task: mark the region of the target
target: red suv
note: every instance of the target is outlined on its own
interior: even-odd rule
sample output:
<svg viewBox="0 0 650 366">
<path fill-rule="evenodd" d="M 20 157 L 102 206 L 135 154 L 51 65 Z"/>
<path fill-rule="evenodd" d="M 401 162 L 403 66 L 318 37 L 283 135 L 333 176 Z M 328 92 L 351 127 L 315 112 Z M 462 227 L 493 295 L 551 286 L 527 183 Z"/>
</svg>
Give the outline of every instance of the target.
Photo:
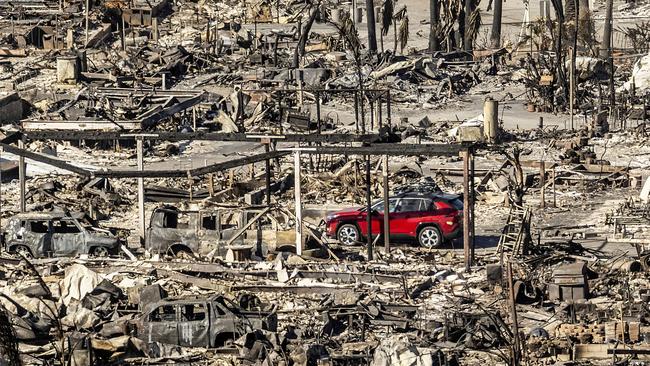
<svg viewBox="0 0 650 366">
<path fill-rule="evenodd" d="M 441 193 L 407 192 L 389 198 L 389 209 L 390 235 L 392 240 L 407 239 L 416 239 L 421 246 L 431 248 L 440 246 L 444 241 L 459 237 L 462 233 L 462 223 L 463 203 L 459 196 Z M 326 219 L 327 235 L 338 240 L 345 245 L 352 245 L 364 241 L 367 236 L 367 222 L 366 207 L 339 211 L 328 215 Z M 381 233 L 383 229 L 384 204 L 382 200 L 372 204 L 372 219 L 371 224 L 373 237 Z"/>
</svg>

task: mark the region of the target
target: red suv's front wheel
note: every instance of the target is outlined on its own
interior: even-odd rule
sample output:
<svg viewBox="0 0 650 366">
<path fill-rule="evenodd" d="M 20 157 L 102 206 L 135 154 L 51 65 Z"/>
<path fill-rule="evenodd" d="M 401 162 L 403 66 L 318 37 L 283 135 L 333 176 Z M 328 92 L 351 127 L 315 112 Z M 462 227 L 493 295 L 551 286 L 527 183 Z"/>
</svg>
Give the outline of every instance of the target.
<svg viewBox="0 0 650 366">
<path fill-rule="evenodd" d="M 428 226 L 421 229 L 418 235 L 418 241 L 421 246 L 427 248 L 434 248 L 439 246 L 442 244 L 443 240 L 439 230 L 433 226 Z"/>
</svg>

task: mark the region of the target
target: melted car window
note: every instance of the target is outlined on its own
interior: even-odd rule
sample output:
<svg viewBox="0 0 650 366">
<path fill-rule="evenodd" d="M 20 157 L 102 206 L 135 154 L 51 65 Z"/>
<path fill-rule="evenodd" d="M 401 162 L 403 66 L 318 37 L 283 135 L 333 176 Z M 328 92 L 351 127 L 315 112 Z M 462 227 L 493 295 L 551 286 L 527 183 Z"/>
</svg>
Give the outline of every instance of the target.
<svg viewBox="0 0 650 366">
<path fill-rule="evenodd" d="M 217 216 L 203 216 L 202 219 L 202 228 L 208 230 L 216 230 L 217 228 Z"/>
<path fill-rule="evenodd" d="M 47 221 L 31 221 L 30 224 L 30 230 L 35 233 L 47 233 L 48 231 L 48 225 Z"/>
<path fill-rule="evenodd" d="M 171 228 L 184 229 L 189 228 L 189 215 L 185 213 L 172 212 L 168 211 L 164 212 L 163 225 L 164 228 Z"/>
<path fill-rule="evenodd" d="M 78 233 L 81 231 L 80 230 L 73 222 L 69 220 L 63 220 L 59 221 L 53 221 L 53 232 L 56 233 L 63 233 L 65 234 Z"/>
<path fill-rule="evenodd" d="M 206 310 L 204 304 L 187 304 L 182 306 L 181 321 L 200 321 L 205 320 L 206 316 Z"/>
<path fill-rule="evenodd" d="M 149 318 L 150 321 L 166 321 L 171 322 L 176 321 L 176 313 L 175 309 L 173 305 L 164 305 L 151 312 Z"/>
</svg>

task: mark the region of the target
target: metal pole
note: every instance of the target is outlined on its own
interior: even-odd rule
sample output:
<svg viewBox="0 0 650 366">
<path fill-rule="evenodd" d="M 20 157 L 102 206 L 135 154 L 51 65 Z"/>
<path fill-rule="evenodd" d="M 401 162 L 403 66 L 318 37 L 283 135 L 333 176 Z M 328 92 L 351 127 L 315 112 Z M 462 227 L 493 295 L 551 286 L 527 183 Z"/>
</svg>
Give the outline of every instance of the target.
<svg viewBox="0 0 650 366">
<path fill-rule="evenodd" d="M 144 191 L 144 178 L 138 178 L 137 182 L 138 186 L 138 215 L 139 219 L 140 239 L 141 244 L 145 244 L 145 236 L 146 232 L 145 223 Z M 137 162 L 139 172 L 144 170 L 143 151 L 143 138 L 136 138 L 137 158 Z"/>
<path fill-rule="evenodd" d="M 25 158 L 21 155 L 19 158 L 19 176 L 20 198 L 20 206 L 19 208 L 21 213 L 26 211 L 25 194 L 26 196 L 26 169 Z M 21 138 L 18 142 L 19 149 L 24 149 L 24 142 Z"/>
<path fill-rule="evenodd" d="M 469 175 L 469 150 L 466 150 L 461 153 L 463 157 L 463 205 L 464 209 L 463 218 L 463 238 L 464 250 L 465 268 L 468 273 L 471 269 L 471 259 L 470 236 L 471 232 L 470 225 L 470 213 L 468 212 L 470 209 Z"/>
<path fill-rule="evenodd" d="M 373 260 L 372 235 L 372 229 L 371 192 L 371 166 L 370 155 L 366 155 L 366 199 L 367 219 L 366 217 L 367 225 L 367 253 L 368 261 Z"/>
<path fill-rule="evenodd" d="M 387 255 L 390 251 L 390 220 L 389 191 L 388 168 L 388 156 L 384 155 L 382 159 L 383 196 L 384 210 L 383 214 L 384 236 L 384 242 L 385 252 Z"/>
<path fill-rule="evenodd" d="M 295 237 L 296 253 L 298 256 L 302 255 L 302 216 L 301 193 L 301 184 L 300 180 L 301 175 L 300 156 L 300 151 L 296 150 L 294 154 L 294 176 L 295 198 L 295 207 L 296 225 L 295 229 L 296 239 Z"/>
</svg>

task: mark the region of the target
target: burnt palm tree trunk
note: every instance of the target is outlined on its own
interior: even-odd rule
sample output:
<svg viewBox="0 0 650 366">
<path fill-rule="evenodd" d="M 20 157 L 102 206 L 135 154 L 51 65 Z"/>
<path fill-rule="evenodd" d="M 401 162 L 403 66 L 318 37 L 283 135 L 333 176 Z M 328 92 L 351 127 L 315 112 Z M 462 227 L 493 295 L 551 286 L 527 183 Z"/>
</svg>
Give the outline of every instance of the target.
<svg viewBox="0 0 650 366">
<path fill-rule="evenodd" d="M 376 30 L 375 18 L 374 9 L 374 4 L 373 0 L 366 0 L 367 16 L 367 23 L 368 41 L 369 51 L 372 53 L 376 53 L 377 49 Z"/>
<path fill-rule="evenodd" d="M 493 0 L 494 9 L 493 10 L 493 20 L 491 32 L 491 47 L 496 48 L 500 47 L 501 34 L 502 14 L 502 0 Z"/>
<path fill-rule="evenodd" d="M 613 0 L 607 0 L 606 7 L 605 21 L 604 28 L 602 44 L 602 49 L 601 47 L 600 54 L 601 58 L 607 58 L 611 53 L 611 46 L 612 48 L 611 39 L 612 28 L 613 8 Z"/>
<path fill-rule="evenodd" d="M 437 33 L 438 19 L 438 12 L 439 14 L 438 5 L 438 0 L 430 0 L 430 24 L 429 47 L 429 51 L 434 52 L 439 50 L 439 42 Z"/>
</svg>

